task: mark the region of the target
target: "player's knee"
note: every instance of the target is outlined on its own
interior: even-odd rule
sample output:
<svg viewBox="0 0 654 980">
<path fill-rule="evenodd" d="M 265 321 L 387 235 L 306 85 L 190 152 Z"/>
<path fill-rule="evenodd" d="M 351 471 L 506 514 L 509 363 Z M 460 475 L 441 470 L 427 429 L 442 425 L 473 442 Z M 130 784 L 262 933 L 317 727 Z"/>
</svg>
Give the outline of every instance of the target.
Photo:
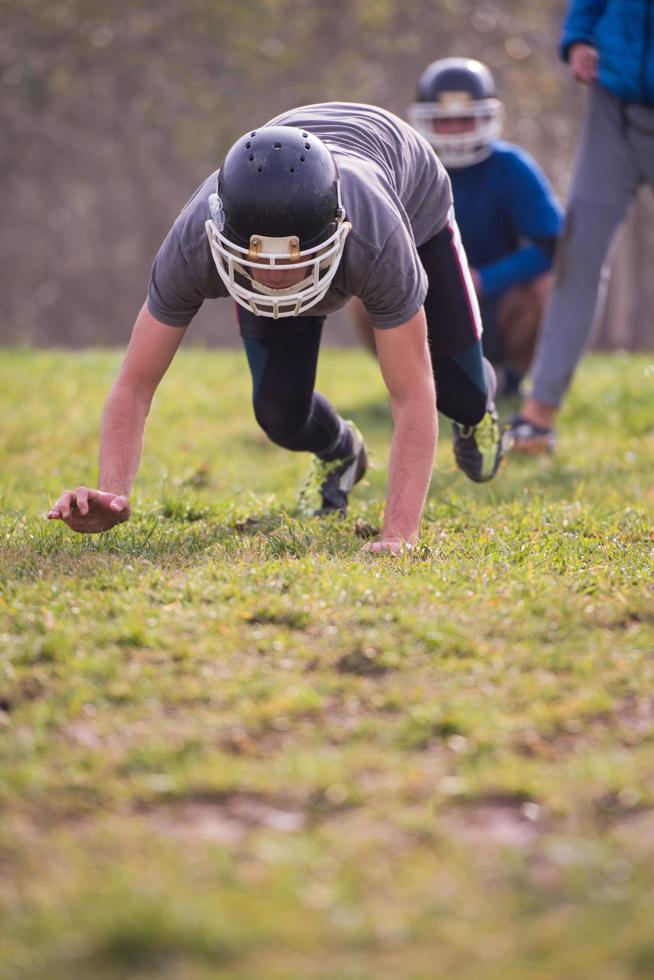
<svg viewBox="0 0 654 980">
<path fill-rule="evenodd" d="M 293 448 L 299 434 L 305 427 L 308 413 L 304 411 L 296 404 L 262 404 L 255 402 L 254 406 L 256 419 L 259 425 L 271 441 L 284 448 Z"/>
<path fill-rule="evenodd" d="M 476 387 L 474 391 L 468 390 L 465 398 L 455 397 L 439 401 L 438 407 L 441 412 L 454 421 L 465 426 L 475 426 L 482 420 L 487 409 L 487 394 Z"/>
</svg>

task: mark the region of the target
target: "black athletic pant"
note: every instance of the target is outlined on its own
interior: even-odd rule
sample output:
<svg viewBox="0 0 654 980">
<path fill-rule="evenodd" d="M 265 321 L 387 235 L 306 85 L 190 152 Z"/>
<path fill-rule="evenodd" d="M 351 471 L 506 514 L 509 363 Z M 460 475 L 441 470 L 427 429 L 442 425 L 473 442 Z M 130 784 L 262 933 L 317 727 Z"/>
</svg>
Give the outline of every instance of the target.
<svg viewBox="0 0 654 980">
<path fill-rule="evenodd" d="M 351 436 L 340 417 L 327 399 L 315 390 L 316 370 L 324 316 L 306 316 L 277 320 L 259 317 L 238 305 L 237 315 L 253 380 L 253 400 L 256 419 L 271 441 L 290 450 L 311 452 L 324 459 L 341 458 L 351 452 Z M 424 302 L 439 411 L 466 426 L 475 425 L 481 420 L 494 393 L 494 373 L 490 364 L 483 358 L 476 301 L 471 294 L 473 287 L 467 275 L 456 228 L 449 225 L 417 251 L 429 280 L 428 293 Z"/>
</svg>

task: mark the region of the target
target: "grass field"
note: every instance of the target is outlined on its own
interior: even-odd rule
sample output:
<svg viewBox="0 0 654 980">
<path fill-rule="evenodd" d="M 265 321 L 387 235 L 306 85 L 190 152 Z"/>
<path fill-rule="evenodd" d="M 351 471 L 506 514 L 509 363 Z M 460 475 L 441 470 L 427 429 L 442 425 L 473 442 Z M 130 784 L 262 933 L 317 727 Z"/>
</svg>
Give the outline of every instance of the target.
<svg viewBox="0 0 654 980">
<path fill-rule="evenodd" d="M 308 460 L 268 445 L 253 422 L 242 354 L 188 350 L 177 358 L 154 401 L 131 522 L 105 536 L 82 538 L 42 516 L 63 487 L 94 481 L 100 408 L 119 359 L 117 353 L 2 353 L 0 460 L 0 977 L 90 980 L 441 980 L 621 980 L 654 977 L 654 362 L 650 355 L 588 358 L 560 420 L 560 451 L 554 460 L 510 460 L 490 486 L 471 485 L 454 467 L 445 423 L 420 548 L 398 559 L 365 555 L 354 529 L 380 523 L 390 422 L 375 365 L 360 352 L 324 352 L 320 386 L 367 434 L 375 463 L 345 522 L 299 523 L 292 511 Z"/>
</svg>

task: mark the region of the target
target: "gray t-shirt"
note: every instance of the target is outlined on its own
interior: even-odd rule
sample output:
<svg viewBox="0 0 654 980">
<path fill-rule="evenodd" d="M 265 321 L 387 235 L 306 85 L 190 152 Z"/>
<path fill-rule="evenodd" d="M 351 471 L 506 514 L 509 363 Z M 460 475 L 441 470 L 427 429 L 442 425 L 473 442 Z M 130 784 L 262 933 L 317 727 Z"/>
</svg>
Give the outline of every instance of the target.
<svg viewBox="0 0 654 980">
<path fill-rule="evenodd" d="M 343 204 L 352 229 L 346 240 L 343 257 L 327 294 L 308 314 L 318 316 L 338 310 L 352 296 L 360 297 L 375 327 L 390 328 L 406 322 L 419 310 L 427 293 L 427 279 L 416 250 L 446 225 L 452 201 L 449 177 L 430 145 L 410 125 L 383 109 L 361 104 L 327 103 L 298 108 L 276 117 L 265 125 L 290 125 L 306 129 L 323 140 L 332 151 L 340 173 Z M 204 300 L 228 295 L 215 267 L 204 228 L 209 215 L 208 198 L 217 184 L 215 172 L 200 186 L 183 209 L 160 248 L 153 265 L 148 292 L 148 308 L 154 317 L 165 324 L 187 326 Z"/>
</svg>

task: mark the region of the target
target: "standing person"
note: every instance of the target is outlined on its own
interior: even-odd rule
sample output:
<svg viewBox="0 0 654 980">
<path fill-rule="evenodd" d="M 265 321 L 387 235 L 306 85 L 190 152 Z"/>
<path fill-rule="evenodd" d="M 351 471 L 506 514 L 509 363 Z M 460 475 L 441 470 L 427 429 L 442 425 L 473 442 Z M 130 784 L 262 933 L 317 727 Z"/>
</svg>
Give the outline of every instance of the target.
<svg viewBox="0 0 654 980">
<path fill-rule="evenodd" d="M 491 365 L 482 358 L 479 309 L 453 215 L 450 182 L 432 148 L 408 125 L 383 109 L 358 104 L 328 103 L 294 109 L 247 133 L 232 146 L 222 166 L 198 188 L 173 225 L 154 260 L 146 302 L 138 316 L 122 368 L 109 395 L 102 424 L 99 489 L 83 487 L 62 494 L 47 516 L 63 520 L 76 531 L 104 531 L 130 515 L 129 494 L 139 465 L 145 421 L 155 389 L 169 365 L 189 324 L 205 298 L 233 296 L 253 384 L 254 413 L 270 440 L 290 450 L 314 453 L 312 476 L 302 502 L 315 513 L 346 512 L 349 492 L 367 468 L 362 435 L 313 387 L 324 316 L 359 296 L 374 326 L 380 368 L 390 394 L 394 420 L 385 515 L 381 540 L 368 545 L 368 550 L 397 552 L 415 540 L 432 472 L 437 435 L 436 404 L 455 421 L 454 453 L 459 466 L 474 481 L 491 479 L 502 456 L 500 427 L 493 402 L 495 379 Z"/>
<path fill-rule="evenodd" d="M 560 249 L 556 259 L 556 278 L 533 368 L 533 389 L 511 425 L 510 435 L 514 450 L 536 453 L 555 449 L 555 419 L 590 333 L 594 318 L 605 297 L 606 276 L 603 270 L 613 238 L 641 184 L 654 185 L 654 0 L 571 0 L 563 27 L 561 53 L 575 80 L 590 87 L 585 120 L 579 146 Z"/>
<path fill-rule="evenodd" d="M 409 107 L 408 116 L 415 128 L 430 142 L 448 171 L 451 180 L 458 223 L 480 305 L 484 329 L 483 352 L 495 366 L 504 392 L 516 391 L 531 362 L 550 282 L 549 272 L 561 223 L 561 212 L 545 174 L 533 158 L 521 147 L 500 140 L 504 111 L 489 67 L 470 58 L 452 57 L 435 61 L 423 71 L 418 82 L 417 101 Z"/>
</svg>

